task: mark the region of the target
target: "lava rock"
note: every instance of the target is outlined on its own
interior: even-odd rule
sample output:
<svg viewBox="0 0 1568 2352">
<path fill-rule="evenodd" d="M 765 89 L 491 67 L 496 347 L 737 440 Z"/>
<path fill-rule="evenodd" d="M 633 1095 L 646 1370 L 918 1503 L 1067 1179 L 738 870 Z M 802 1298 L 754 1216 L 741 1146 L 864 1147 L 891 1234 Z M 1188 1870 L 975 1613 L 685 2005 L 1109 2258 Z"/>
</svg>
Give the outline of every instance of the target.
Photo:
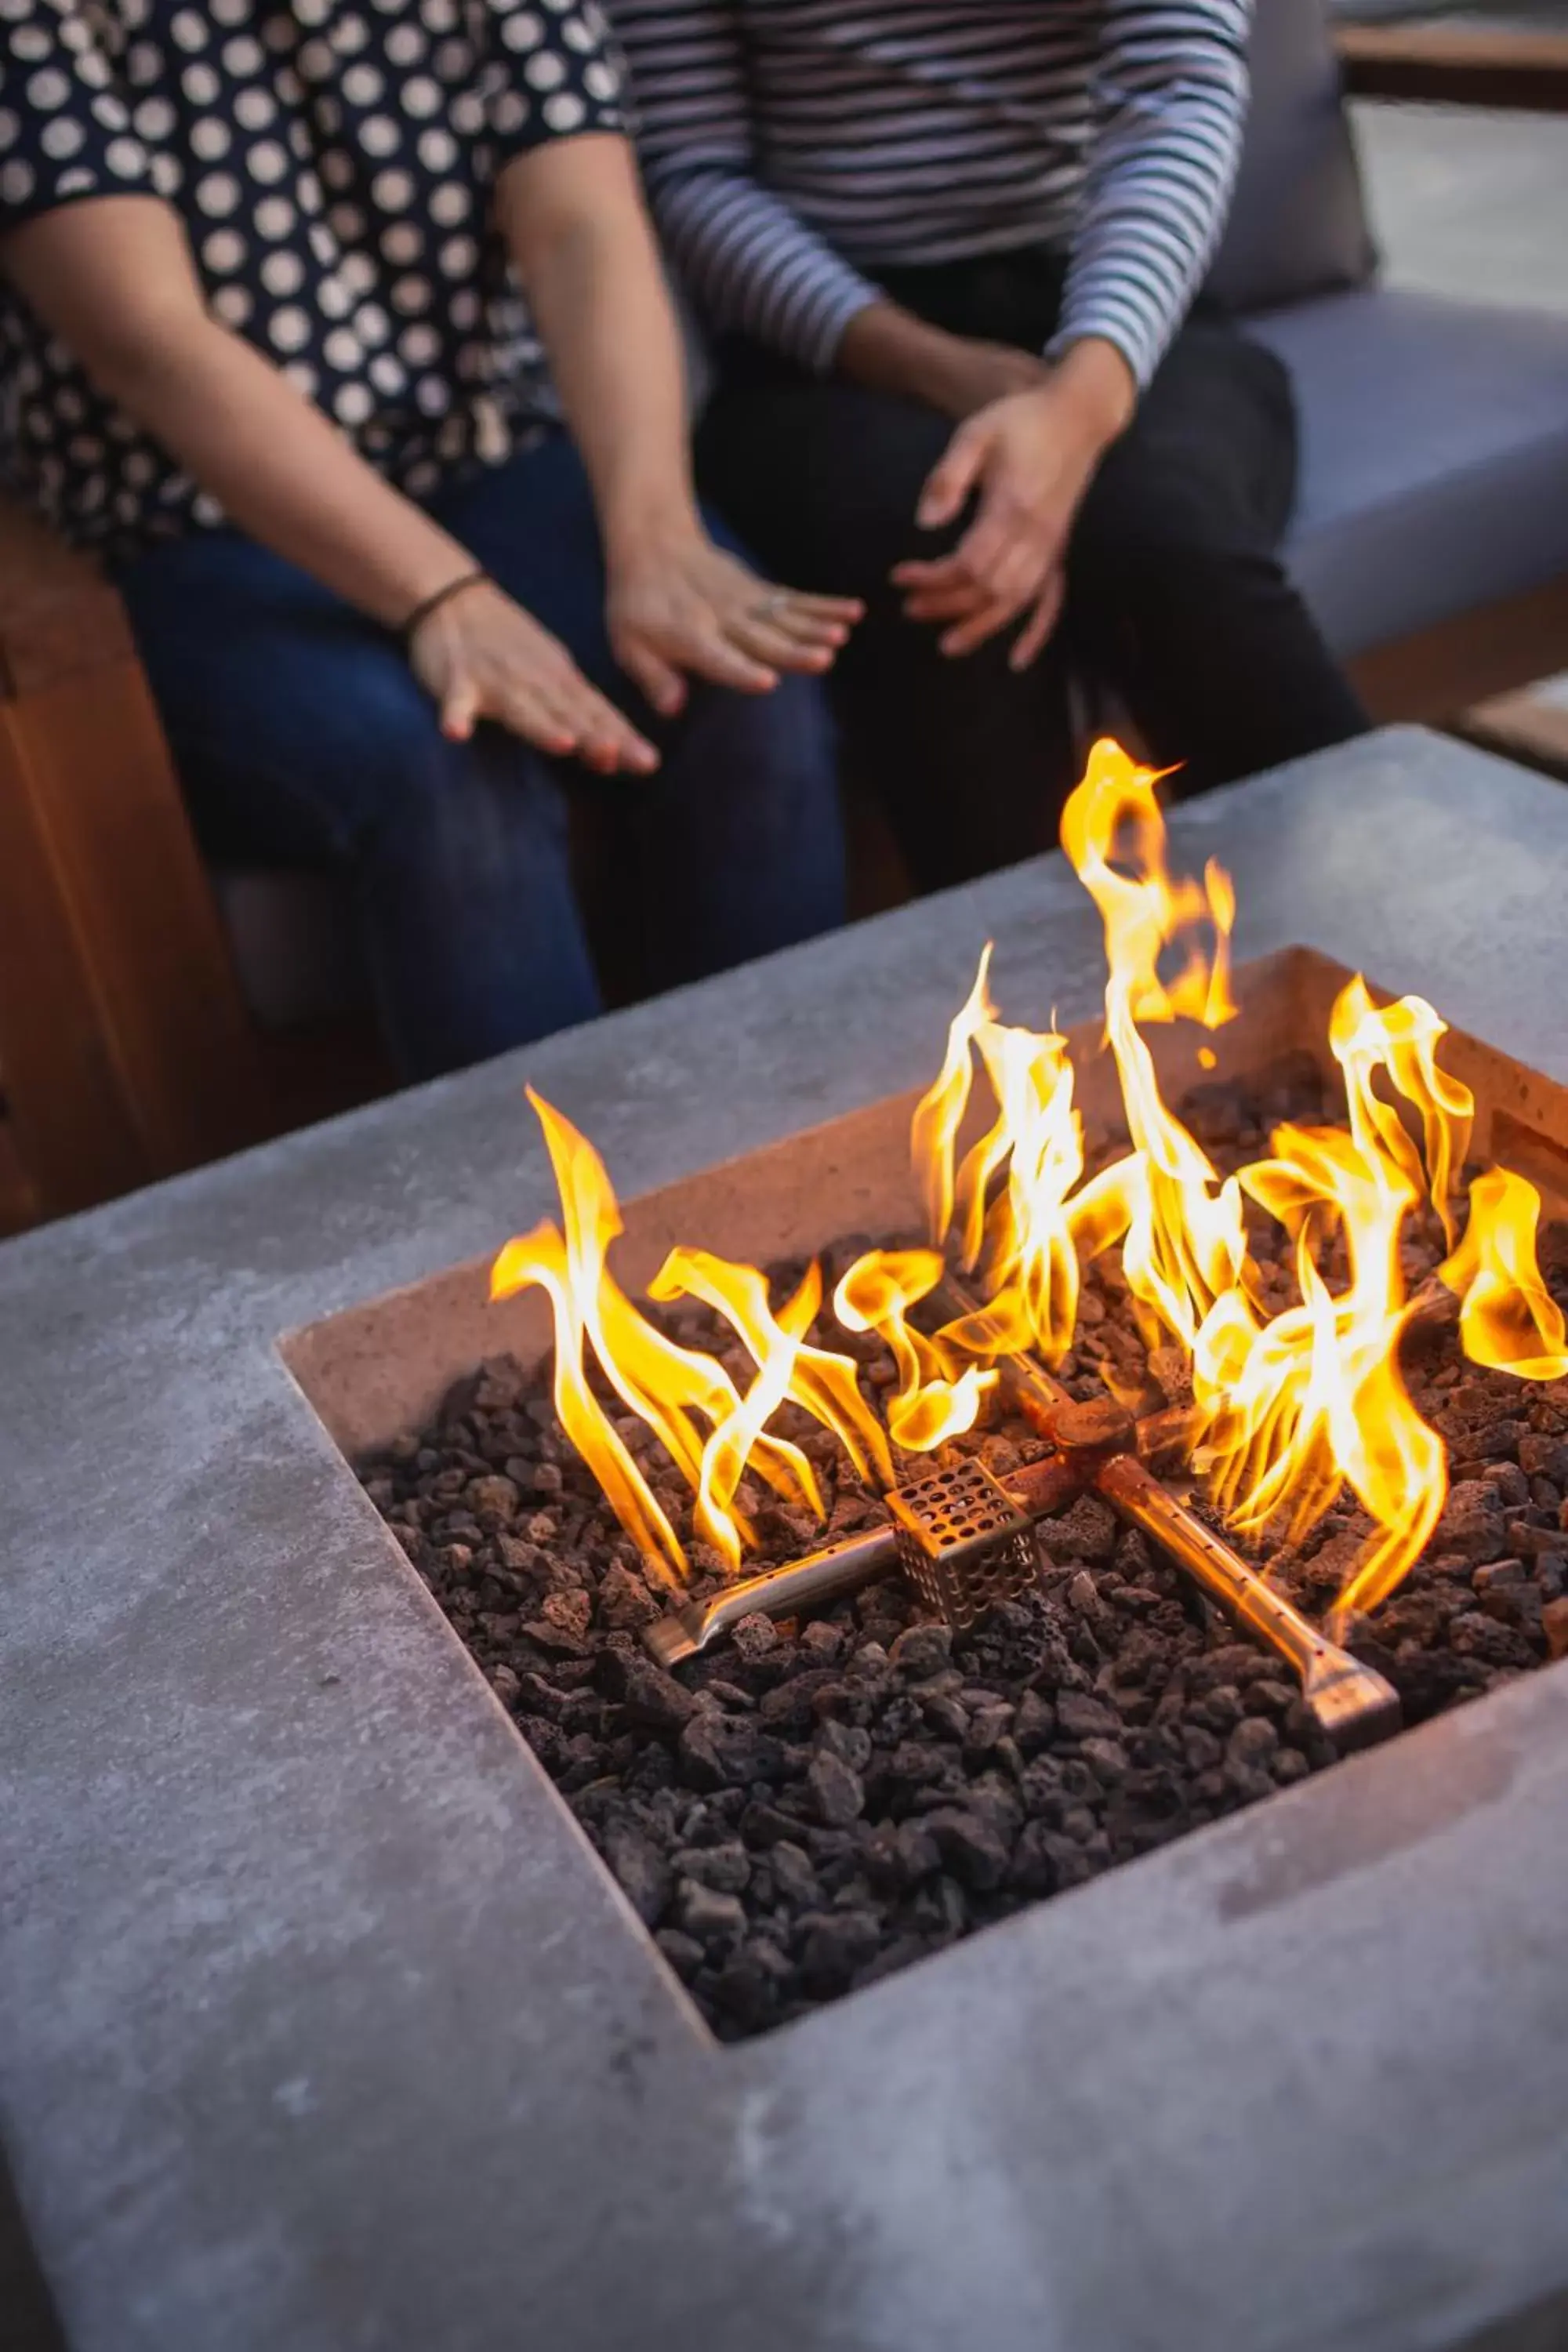
<svg viewBox="0 0 1568 2352">
<path fill-rule="evenodd" d="M 640 1633 L 668 1602 L 647 1586 L 629 1544 L 558 1427 L 545 1365 L 488 1367 L 453 1390 L 444 1419 L 395 1441 L 362 1467 L 367 1491 L 717 2036 L 728 2042 L 765 2029 L 1334 1763 L 1333 1752 L 1272 1653 L 1198 1600 L 1170 1559 L 1089 1499 L 1046 1544 L 1064 1563 L 963 1631 L 925 1622 L 900 1581 L 887 1579 L 794 1626 L 756 1615 L 720 1649 L 663 1675 L 642 1647 Z M 1554 1390 L 1464 1366 L 1453 1329 L 1425 1332 L 1408 1361 L 1413 1396 L 1450 1443 L 1454 1487 L 1428 1554 L 1357 1640 L 1397 1687 L 1407 1723 L 1420 1722 L 1568 1651 L 1568 1382 Z M 1155 1390 L 1120 1267 L 1110 1256 L 1089 1270 L 1081 1319 L 1091 1344 L 1062 1367 L 1076 1394 L 1100 1393 L 1091 1360 Z M 1366 1549 L 1365 1515 L 1344 1502 L 1270 1569 L 1288 1597 L 1320 1617 Z M 830 1433 L 793 1415 L 780 1420 L 819 1472 L 834 1533 L 883 1522 L 881 1502 L 858 1485 Z M 1322 1118 L 1326 1107 L 1295 1079 L 1281 1096 L 1217 1085 L 1245 1150 L 1279 1117 Z M 729 1327 L 689 1301 L 664 1315 L 672 1336 L 751 1373 Z M 684 1485 L 633 1416 L 611 1411 L 678 1528 L 689 1509 Z M 1006 1416 L 954 1448 L 998 1465 L 1039 1459 L 1039 1440 Z M 754 1492 L 740 1498 L 762 1534 L 755 1566 L 777 1565 L 799 1548 L 800 1528 Z M 1264 1297 L 1278 1305 L 1294 1296 L 1287 1236 L 1254 1233 Z M 1436 1261 L 1437 1235 L 1412 1223 L 1405 1273 L 1413 1287 Z M 697 1596 L 715 1589 L 724 1565 L 700 1543 L 689 1545 Z M 1541 1237 L 1549 1280 L 1568 1255 L 1551 1230 Z M 875 1340 L 860 1352 L 879 1381 L 892 1366 Z M 778 1296 L 799 1267 L 769 1270 Z"/>
<path fill-rule="evenodd" d="M 821 1998 L 847 1990 L 857 1971 L 873 1958 L 882 1938 L 882 1925 L 879 1914 L 869 1908 L 837 1910 L 806 1915 L 801 1922 L 800 1973 L 807 1989 Z"/>
<path fill-rule="evenodd" d="M 1079 1496 L 1068 1510 L 1040 1522 L 1037 1531 L 1042 1550 L 1054 1561 L 1109 1564 L 1115 1553 L 1121 1527 L 1114 1512 L 1095 1496 Z"/>
<path fill-rule="evenodd" d="M 1274 1723 L 1262 1716 L 1249 1716 L 1239 1722 L 1230 1734 L 1226 1749 L 1227 1759 L 1252 1767 L 1267 1766 L 1280 1746 L 1279 1732 Z"/>
<path fill-rule="evenodd" d="M 1113 1708 L 1088 1694 L 1068 1691 L 1059 1696 L 1056 1709 L 1057 1727 L 1062 1736 L 1070 1739 L 1116 1737 L 1122 1728 L 1121 1718 Z"/>
<path fill-rule="evenodd" d="M 1030 1897 L 1041 1897 L 1055 1893 L 1058 1884 L 1058 1851 L 1064 1849 L 1074 1851 L 1071 1842 L 1040 1820 L 1030 1820 L 1022 1830 L 1012 1859 L 1011 1880 L 1019 1892 Z"/>
<path fill-rule="evenodd" d="M 757 1611 L 737 1621 L 731 1632 L 731 1639 L 739 1656 L 748 1664 L 755 1664 L 779 1648 L 780 1641 L 778 1630 L 772 1618 Z"/>
<path fill-rule="evenodd" d="M 693 1879 L 679 1880 L 676 1895 L 677 1918 L 681 1930 L 707 1950 L 735 1946 L 743 1938 L 747 1923 L 745 1908 L 736 1895 L 718 1891 Z"/>
<path fill-rule="evenodd" d="M 818 1752 L 834 1756 L 858 1774 L 863 1774 L 871 1759 L 873 1744 L 867 1729 L 829 1717 L 819 1725 L 815 1743 Z"/>
<path fill-rule="evenodd" d="M 769 1859 L 776 1889 L 781 1897 L 796 1909 L 809 1909 L 820 1902 L 821 1889 L 816 1872 L 810 1858 L 802 1847 L 788 1839 L 781 1839 L 769 1849 Z"/>
<path fill-rule="evenodd" d="M 893 1643 L 889 1654 L 890 1664 L 911 1680 L 922 1680 L 943 1671 L 950 1664 L 952 1636 L 949 1627 L 935 1623 L 921 1623 L 906 1628 Z"/>
<path fill-rule="evenodd" d="M 818 1699 L 826 1698 L 830 1706 L 847 1705 L 851 1696 L 843 1678 L 827 1669 L 809 1669 L 795 1672 L 763 1694 L 758 1706 L 763 1721 L 783 1731 L 809 1729 L 815 1722 Z"/>
<path fill-rule="evenodd" d="M 625 1718 L 631 1727 L 664 1734 L 679 1733 L 694 1713 L 695 1702 L 691 1694 L 649 1660 L 635 1657 L 623 1662 L 619 1694 Z"/>
<path fill-rule="evenodd" d="M 1434 1548 L 1458 1555 L 1475 1566 L 1498 1559 L 1507 1549 L 1500 1496 L 1490 1484 L 1475 1480 L 1453 1486 L 1434 1534 Z"/>
<path fill-rule="evenodd" d="M 590 1596 L 584 1590 L 578 1589 L 552 1591 L 544 1596 L 541 1612 L 542 1619 L 558 1633 L 563 1634 L 574 1644 L 581 1644 L 588 1632 L 593 1605 Z"/>
<path fill-rule="evenodd" d="M 752 1874 L 751 1860 L 740 1840 L 726 1840 L 710 1846 L 680 1848 L 672 1858 L 674 1870 L 682 1876 L 718 1892 L 738 1895 L 745 1890 Z"/>
<path fill-rule="evenodd" d="M 671 1866 L 645 1832 L 629 1823 L 608 1831 L 605 1838 L 605 1858 L 637 1916 L 650 1927 L 658 1923 L 674 1886 Z"/>
<path fill-rule="evenodd" d="M 926 1815 L 919 1825 L 935 1847 L 942 1864 L 967 1885 L 982 1893 L 999 1886 L 1008 1867 L 1009 1851 L 994 1826 L 973 1810 L 946 1806 Z"/>
<path fill-rule="evenodd" d="M 713 1790 L 776 1780 L 783 1770 L 784 1752 L 780 1742 L 761 1730 L 746 1717 L 729 1717 L 721 1712 L 705 1711 L 687 1722 L 678 1743 L 682 1776 L 694 1789 Z"/>
<path fill-rule="evenodd" d="M 746 2031 L 760 2031 L 773 2021 L 797 1985 L 796 1972 L 779 1948 L 768 1937 L 758 1936 L 751 1937 L 718 1974 L 713 1986 L 713 2000 Z"/>
<path fill-rule="evenodd" d="M 471 1507 L 481 1518 L 489 1517 L 498 1528 L 510 1522 L 521 1502 L 518 1486 L 507 1475 L 496 1474 L 477 1477 L 470 1481 L 467 1492 Z"/>
<path fill-rule="evenodd" d="M 831 1750 L 818 1750 L 807 1769 L 806 1783 L 819 1819 L 828 1826 L 843 1826 L 859 1818 L 865 1807 L 865 1790 L 860 1775 Z"/>
<path fill-rule="evenodd" d="M 742 1813 L 739 1826 L 744 1842 L 752 1849 L 770 1853 L 780 1842 L 793 1841 L 798 1837 L 802 1824 L 795 1816 L 783 1812 L 773 1805 L 754 1801 L 746 1805 Z"/>
<path fill-rule="evenodd" d="M 1012 1736 L 1021 1754 L 1026 1758 L 1032 1757 L 1049 1744 L 1058 1728 L 1056 1710 L 1037 1690 L 1027 1690 L 1017 1706 L 1012 1727 Z"/>
<path fill-rule="evenodd" d="M 607 1570 L 599 1586 L 596 1611 L 599 1622 L 607 1629 L 635 1632 L 658 1619 L 660 1610 L 642 1577 L 623 1563 L 616 1563 Z"/>
<path fill-rule="evenodd" d="M 1110 1785 L 1124 1780 L 1131 1769 L 1131 1761 L 1126 1748 L 1119 1739 L 1091 1737 L 1082 1742 L 1083 1757 L 1102 1782 Z"/>
</svg>

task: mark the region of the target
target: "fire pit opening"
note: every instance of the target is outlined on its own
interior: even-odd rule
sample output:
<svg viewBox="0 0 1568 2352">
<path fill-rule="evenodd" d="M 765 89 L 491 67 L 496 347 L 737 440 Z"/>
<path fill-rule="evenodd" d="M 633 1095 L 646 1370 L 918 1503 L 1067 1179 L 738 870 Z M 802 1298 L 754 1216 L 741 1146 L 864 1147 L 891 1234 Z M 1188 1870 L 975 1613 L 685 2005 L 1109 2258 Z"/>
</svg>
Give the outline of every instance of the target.
<svg viewBox="0 0 1568 2352">
<path fill-rule="evenodd" d="M 1346 1750 L 1426 1719 L 1568 1652 L 1568 1231 L 1552 1220 L 1568 1157 L 1568 1096 L 1405 999 L 1393 1003 L 1304 949 L 1229 973 L 1226 877 L 1172 882 L 1151 778 L 1106 744 L 1068 807 L 1063 842 L 1105 919 L 1106 1021 L 1067 1037 L 1003 1025 L 983 966 L 932 1086 L 625 1207 L 587 1139 L 540 1102 L 561 1205 L 498 1256 L 291 1335 L 284 1354 L 418 1573 L 711 2029 L 726 2041 L 767 2029 L 1328 1768 Z"/>
</svg>

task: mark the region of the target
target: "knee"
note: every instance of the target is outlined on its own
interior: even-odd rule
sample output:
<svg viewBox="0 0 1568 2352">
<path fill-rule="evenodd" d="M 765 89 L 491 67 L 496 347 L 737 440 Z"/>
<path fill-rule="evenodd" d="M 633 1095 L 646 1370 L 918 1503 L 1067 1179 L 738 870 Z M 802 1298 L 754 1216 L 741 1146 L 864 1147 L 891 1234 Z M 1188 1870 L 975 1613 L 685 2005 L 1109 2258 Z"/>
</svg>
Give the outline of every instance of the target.
<svg viewBox="0 0 1568 2352">
<path fill-rule="evenodd" d="M 1079 609 L 1148 621 L 1185 616 L 1197 626 L 1214 626 L 1226 614 L 1260 609 L 1294 598 L 1296 592 L 1281 559 L 1268 548 L 1226 541 L 1194 519 L 1174 511 L 1144 515 L 1123 533 L 1101 535 L 1075 547 L 1069 559 L 1068 580 Z"/>
<path fill-rule="evenodd" d="M 699 436 L 699 458 L 705 489 L 742 540 L 765 565 L 802 588 L 859 595 L 874 609 L 893 600 L 888 576 L 894 564 L 912 555 L 944 552 L 946 535 L 921 530 L 914 520 L 921 490 L 950 438 L 951 426 L 934 411 L 849 386 L 810 386 L 785 394 L 721 394 L 714 403 Z"/>
</svg>

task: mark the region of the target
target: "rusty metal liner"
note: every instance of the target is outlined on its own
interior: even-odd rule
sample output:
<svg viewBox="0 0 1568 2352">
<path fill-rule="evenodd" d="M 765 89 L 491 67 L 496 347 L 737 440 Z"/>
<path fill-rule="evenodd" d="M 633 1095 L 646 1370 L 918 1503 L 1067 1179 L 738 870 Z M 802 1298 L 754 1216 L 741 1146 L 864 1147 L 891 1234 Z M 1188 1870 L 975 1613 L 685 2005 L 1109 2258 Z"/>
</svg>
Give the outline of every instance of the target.
<svg viewBox="0 0 1568 2352">
<path fill-rule="evenodd" d="M 1079 1404 L 1030 1358 L 1011 1354 L 997 1365 L 1006 1390 L 1032 1427 L 1056 1449 L 1052 1457 L 998 1481 L 972 1465 L 972 1476 L 941 1473 L 908 1482 L 888 1498 L 895 1523 L 814 1553 L 795 1563 L 734 1584 L 710 1601 L 687 1604 L 646 1630 L 647 1646 L 666 1668 L 692 1655 L 746 1614 L 786 1615 L 822 1606 L 879 1576 L 901 1569 L 924 1601 L 952 1622 L 966 1622 L 979 1606 L 1016 1590 L 1034 1573 L 1033 1524 L 1091 1490 L 1173 1558 L 1210 1596 L 1262 1638 L 1296 1674 L 1312 1717 L 1341 1750 L 1374 1742 L 1400 1727 L 1398 1695 L 1384 1676 L 1325 1637 L 1154 1477 L 1147 1464 L 1181 1443 L 1188 1423 L 1180 1412 L 1153 1415 L 1141 1424 L 1111 1403 Z M 951 1277 L 932 1296 L 951 1318 L 980 1311 Z"/>
</svg>

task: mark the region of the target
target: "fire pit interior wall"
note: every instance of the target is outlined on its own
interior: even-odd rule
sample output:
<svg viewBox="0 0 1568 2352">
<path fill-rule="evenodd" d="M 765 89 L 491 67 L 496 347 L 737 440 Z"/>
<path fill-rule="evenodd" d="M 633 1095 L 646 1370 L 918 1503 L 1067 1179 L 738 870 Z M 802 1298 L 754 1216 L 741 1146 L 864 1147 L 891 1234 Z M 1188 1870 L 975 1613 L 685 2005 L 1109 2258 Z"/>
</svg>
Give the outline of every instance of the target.
<svg viewBox="0 0 1568 2352">
<path fill-rule="evenodd" d="M 851 1788 L 869 1741 L 854 1725 L 788 1725 L 775 1705 L 760 1711 L 816 1760 L 817 1803 L 794 1827 L 752 1784 L 743 1827 L 739 1788 L 721 1804 L 713 1770 L 685 1775 L 675 1762 L 661 1806 L 672 1826 L 665 1841 L 624 1818 L 616 1797 L 594 1808 L 594 1790 L 546 1763 L 710 2024 L 731 2038 L 773 2024 L 1077 1879 L 1059 1853 L 1094 1816 L 1075 1822 L 1070 1778 L 1028 1872 L 998 1884 L 989 1853 L 968 1850 L 959 1823 L 917 1895 L 886 1895 L 880 1944 L 856 1908 L 869 1822 L 835 1822 L 840 1774 Z M 624 1204 L 626 1228 L 614 1259 L 624 1289 L 638 1296 L 678 1242 L 759 1264 L 810 1256 L 853 1233 L 896 1237 L 921 1222 L 910 1167 L 910 1093 Z M 551 1345 L 550 1307 L 537 1289 L 489 1305 L 489 1255 L 285 1336 L 283 1358 L 339 1449 L 354 1467 L 431 1423 L 454 1384 L 498 1356 L 537 1367 Z M 1296 947 L 1237 972 L 1238 1018 L 1206 1036 L 1187 1023 L 1147 1033 L 1166 1099 L 1178 1103 L 1194 1086 L 1263 1076 L 1288 1056 L 1308 1057 L 1331 1085 L 1337 1075 L 1326 1044 L 1331 1007 L 1350 975 L 1311 950 Z M 1476 1093 L 1475 1159 L 1503 1158 L 1542 1189 L 1547 1217 L 1561 1214 L 1568 1190 L 1568 1094 L 1492 1049 L 1453 1031 L 1444 1039 L 1443 1066 Z M 1121 1094 L 1098 1019 L 1071 1033 L 1079 1099 L 1090 1141 L 1121 1128 Z M 937 1859 L 889 1820 L 878 1826 L 879 1864 L 916 1877 Z M 969 1740 L 984 1714 L 983 1654 L 956 1650 L 945 1682 L 963 1685 Z M 742 1668 L 694 1660 L 744 1707 L 768 1693 L 768 1663 L 757 1659 L 747 1696 Z M 1119 1753 L 1114 1722 L 1090 1724 L 1086 1699 L 1079 1748 Z M 1003 1679 L 1002 1712 L 1016 1728 L 1039 1696 Z M 554 1208 L 542 1166 L 535 1197 L 517 1200 L 517 1228 Z M 1210 1612 L 1203 1639 L 1234 1661 L 1237 1634 Z M 805 1916 L 795 1944 L 779 1925 L 786 1892 Z M 490 1677 L 515 1716 L 528 1717 L 511 1677 Z M 416 1573 L 389 1536 L 388 1573 Z M 1152 1836 L 1121 1846 L 1116 1861 L 1164 1840 Z M 1277 1671 L 1272 1699 L 1291 1739 Z M 839 1619 L 853 1629 L 856 1602 L 844 1601 Z M 840 1654 L 825 1631 L 820 1661 Z M 663 1727 L 671 1759 L 680 1727 Z M 532 1126 L 520 1097 L 519 1138 Z M 534 1769 L 520 1739 L 519 1769 Z M 893 1640 L 893 1621 L 870 1630 Z"/>
</svg>

